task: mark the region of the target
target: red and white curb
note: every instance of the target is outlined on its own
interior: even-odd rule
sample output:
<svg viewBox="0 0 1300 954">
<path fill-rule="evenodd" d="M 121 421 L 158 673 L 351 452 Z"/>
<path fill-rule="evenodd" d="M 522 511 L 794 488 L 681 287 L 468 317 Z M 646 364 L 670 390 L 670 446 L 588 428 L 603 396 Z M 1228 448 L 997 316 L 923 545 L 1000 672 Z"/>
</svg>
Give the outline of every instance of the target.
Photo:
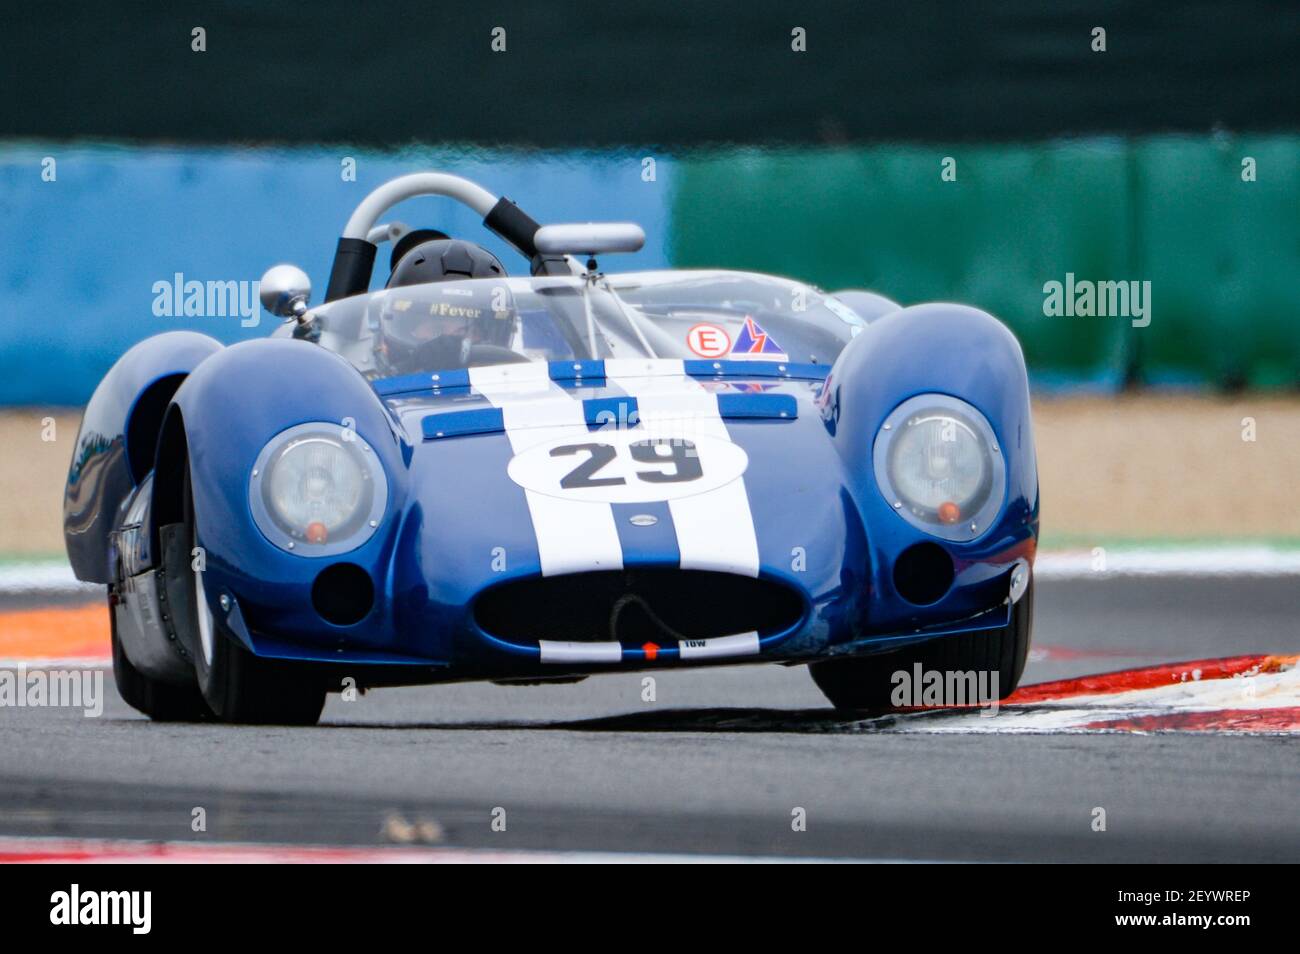
<svg viewBox="0 0 1300 954">
<path fill-rule="evenodd" d="M 506 851 L 486 849 L 341 846 L 305 846 L 241 843 L 163 842 L 120 840 L 0 837 L 0 863 L 155 864 L 326 864 L 350 863 L 367 864 L 618 864 L 657 863 L 734 864 L 745 863 L 823 863 L 841 860 L 827 858 L 690 854 L 559 851 Z"/>
<path fill-rule="evenodd" d="M 1025 687 L 1000 704 L 997 710 L 975 708 L 911 710 L 858 722 L 855 730 L 912 733 L 946 733 L 1201 732 L 1224 734 L 1300 735 L 1300 656 L 1241 656 L 1149 667 Z"/>
</svg>

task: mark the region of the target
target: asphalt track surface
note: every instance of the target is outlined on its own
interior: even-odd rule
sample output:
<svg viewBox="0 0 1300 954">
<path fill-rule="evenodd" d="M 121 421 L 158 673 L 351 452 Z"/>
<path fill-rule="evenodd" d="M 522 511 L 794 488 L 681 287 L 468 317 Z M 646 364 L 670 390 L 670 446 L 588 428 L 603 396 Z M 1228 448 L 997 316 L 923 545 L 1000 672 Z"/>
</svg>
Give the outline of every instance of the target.
<svg viewBox="0 0 1300 954">
<path fill-rule="evenodd" d="M 987 734 L 899 734 L 868 730 L 828 709 L 803 667 L 747 666 L 657 674 L 657 702 L 642 702 L 642 674 L 601 676 L 570 686 L 524 687 L 468 685 L 375 691 L 350 704 L 332 696 L 320 727 L 308 729 L 154 725 L 120 703 L 107 676 L 108 708 L 98 720 L 73 709 L 0 709 L 0 835 L 358 845 L 409 843 L 504 850 L 659 852 L 908 860 L 1189 861 L 1300 861 L 1300 736 L 1199 733 Z M 1300 652 L 1300 577 L 1163 578 L 1039 581 L 1035 646 L 1026 683 L 1164 662 L 1242 654 Z M 206 810 L 207 832 L 190 830 L 195 807 Z M 806 831 L 792 831 L 793 809 L 806 810 Z M 1096 807 L 1106 809 L 1106 831 L 1092 830 Z M 493 831 L 493 811 L 505 809 L 506 831 Z"/>
</svg>

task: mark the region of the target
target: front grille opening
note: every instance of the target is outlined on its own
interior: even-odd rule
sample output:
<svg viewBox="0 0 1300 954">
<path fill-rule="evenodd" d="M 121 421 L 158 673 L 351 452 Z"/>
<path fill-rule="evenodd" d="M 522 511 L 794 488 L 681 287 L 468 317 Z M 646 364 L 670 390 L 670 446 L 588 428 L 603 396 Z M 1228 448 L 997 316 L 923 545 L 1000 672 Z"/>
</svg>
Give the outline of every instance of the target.
<svg viewBox="0 0 1300 954">
<path fill-rule="evenodd" d="M 953 583 L 955 572 L 952 559 L 942 547 L 934 543 L 926 542 L 911 546 L 900 554 L 894 568 L 894 580 L 897 591 L 905 600 L 917 605 L 927 605 L 936 602 L 946 594 Z"/>
<path fill-rule="evenodd" d="M 474 619 L 482 631 L 509 642 L 529 642 L 540 639 L 574 641 L 616 641 L 632 645 L 686 638 L 699 639 L 757 631 L 761 637 L 791 628 L 803 617 L 804 607 L 798 592 L 779 583 L 719 572 L 645 568 L 632 570 L 604 571 L 553 577 L 534 577 L 505 583 L 488 590 L 475 602 Z"/>
</svg>

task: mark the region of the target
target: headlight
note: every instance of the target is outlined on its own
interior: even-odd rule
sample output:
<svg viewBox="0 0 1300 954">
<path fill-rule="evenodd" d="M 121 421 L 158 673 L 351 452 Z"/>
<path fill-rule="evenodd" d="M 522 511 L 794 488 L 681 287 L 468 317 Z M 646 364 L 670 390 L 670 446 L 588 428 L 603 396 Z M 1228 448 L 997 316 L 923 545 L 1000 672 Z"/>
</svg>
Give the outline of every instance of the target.
<svg viewBox="0 0 1300 954">
<path fill-rule="evenodd" d="M 956 540 L 971 540 L 986 530 L 1000 509 L 1005 489 L 1005 467 L 998 443 L 986 418 L 965 402 L 943 395 L 921 395 L 904 402 L 888 416 L 875 440 L 874 461 L 877 483 L 892 507 L 911 523 L 936 536 Z"/>
<path fill-rule="evenodd" d="M 363 544 L 374 532 L 387 504 L 387 482 L 372 448 L 355 432 L 334 424 L 311 423 L 289 428 L 266 445 L 255 462 L 250 482 L 250 507 L 259 530 L 278 547 L 306 556 L 324 556 L 345 552 Z"/>
</svg>

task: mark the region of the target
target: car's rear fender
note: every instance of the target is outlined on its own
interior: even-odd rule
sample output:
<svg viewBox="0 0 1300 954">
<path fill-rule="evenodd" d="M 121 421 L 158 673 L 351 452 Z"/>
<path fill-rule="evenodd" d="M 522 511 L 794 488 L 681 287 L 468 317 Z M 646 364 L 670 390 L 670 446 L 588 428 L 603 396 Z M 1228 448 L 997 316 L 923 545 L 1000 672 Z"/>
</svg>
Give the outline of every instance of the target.
<svg viewBox="0 0 1300 954">
<path fill-rule="evenodd" d="M 198 333 L 178 331 L 152 336 L 129 349 L 113 366 L 99 384 L 86 407 L 76 441 L 64 497 L 64 527 L 66 548 L 75 575 L 84 581 L 107 583 L 114 579 L 108 538 L 117 523 L 122 503 L 151 470 L 158 433 L 170 399 L 188 374 L 223 347 L 217 340 Z"/>
</svg>

